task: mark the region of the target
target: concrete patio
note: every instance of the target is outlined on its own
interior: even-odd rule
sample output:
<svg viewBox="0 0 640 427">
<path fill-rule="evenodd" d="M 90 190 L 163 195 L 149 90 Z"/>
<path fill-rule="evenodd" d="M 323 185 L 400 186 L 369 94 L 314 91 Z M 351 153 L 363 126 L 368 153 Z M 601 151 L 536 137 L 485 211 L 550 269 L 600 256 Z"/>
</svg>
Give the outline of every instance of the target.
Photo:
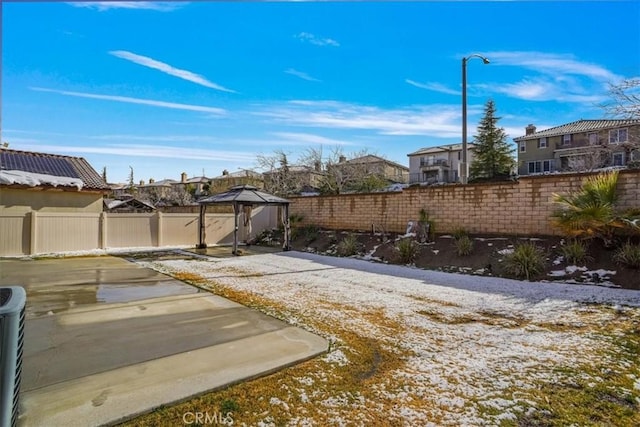
<svg viewBox="0 0 640 427">
<path fill-rule="evenodd" d="M 263 375 L 313 357 L 327 350 L 328 343 L 322 338 L 230 301 L 210 294 L 120 258 L 109 257 L 32 260 L 0 260 L 0 286 L 19 285 L 27 290 L 26 338 L 23 365 L 20 424 L 24 426 L 57 425 L 97 425 L 112 424 L 170 403 L 179 401 L 229 384 Z"/>
</svg>

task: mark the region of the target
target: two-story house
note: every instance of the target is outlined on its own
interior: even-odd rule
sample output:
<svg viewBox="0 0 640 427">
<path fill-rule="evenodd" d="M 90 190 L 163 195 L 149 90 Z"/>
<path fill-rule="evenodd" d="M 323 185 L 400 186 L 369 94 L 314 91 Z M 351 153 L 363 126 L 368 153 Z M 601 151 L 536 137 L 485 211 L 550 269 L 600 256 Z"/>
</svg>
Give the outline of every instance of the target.
<svg viewBox="0 0 640 427">
<path fill-rule="evenodd" d="M 244 185 L 248 185 L 256 187 L 260 189 L 264 189 L 264 180 L 262 174 L 248 169 L 244 169 L 234 172 L 230 172 L 225 169 L 220 176 L 217 176 L 211 179 L 209 193 L 213 195 L 224 192 L 233 187 Z"/>
<path fill-rule="evenodd" d="M 460 173 L 459 170 L 462 158 L 462 143 L 421 148 L 413 153 L 408 154 L 410 175 L 409 184 L 421 183 L 429 184 L 458 182 Z M 467 143 L 468 164 L 472 163 L 474 158 L 475 144 Z"/>
<path fill-rule="evenodd" d="M 314 167 L 303 165 L 292 165 L 285 168 L 279 168 L 269 171 L 263 172 L 264 184 L 264 189 L 270 193 L 280 195 L 287 195 L 314 192 L 319 188 L 325 175 L 319 164 Z"/>
<path fill-rule="evenodd" d="M 640 161 L 640 119 L 622 119 L 606 120 L 580 120 L 541 131 L 537 131 L 535 126 L 531 124 L 525 128 L 525 135 L 514 139 L 518 149 L 518 174 L 523 175 L 546 173 L 558 171 L 572 171 L 591 170 L 609 166 L 625 166 L 634 161 Z"/>
<path fill-rule="evenodd" d="M 391 183 L 399 183 L 403 184 L 408 182 L 409 178 L 409 168 L 400 164 L 375 155 L 367 155 L 347 160 L 343 155 L 340 158 L 338 163 L 332 167 L 347 169 L 356 170 L 358 175 L 377 175 L 387 180 Z"/>
</svg>

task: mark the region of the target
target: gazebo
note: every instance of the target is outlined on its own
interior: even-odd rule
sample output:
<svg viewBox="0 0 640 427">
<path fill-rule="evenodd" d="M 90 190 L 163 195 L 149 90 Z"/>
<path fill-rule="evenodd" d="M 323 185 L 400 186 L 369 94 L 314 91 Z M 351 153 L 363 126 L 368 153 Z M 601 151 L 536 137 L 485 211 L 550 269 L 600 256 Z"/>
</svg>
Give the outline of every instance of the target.
<svg viewBox="0 0 640 427">
<path fill-rule="evenodd" d="M 206 248 L 205 237 L 205 215 L 207 206 L 215 204 L 230 204 L 233 206 L 234 218 L 234 229 L 233 248 L 232 253 L 237 256 L 238 236 L 238 218 L 243 209 L 248 208 L 249 211 L 253 206 L 268 205 L 272 206 L 274 205 L 283 207 L 282 220 L 284 227 L 284 237 L 283 250 L 287 251 L 290 250 L 290 241 L 289 200 L 275 196 L 260 190 L 256 187 L 248 185 L 239 185 L 231 188 L 225 192 L 207 197 L 198 201 L 200 205 L 199 226 L 199 242 L 197 247 L 200 249 Z"/>
</svg>

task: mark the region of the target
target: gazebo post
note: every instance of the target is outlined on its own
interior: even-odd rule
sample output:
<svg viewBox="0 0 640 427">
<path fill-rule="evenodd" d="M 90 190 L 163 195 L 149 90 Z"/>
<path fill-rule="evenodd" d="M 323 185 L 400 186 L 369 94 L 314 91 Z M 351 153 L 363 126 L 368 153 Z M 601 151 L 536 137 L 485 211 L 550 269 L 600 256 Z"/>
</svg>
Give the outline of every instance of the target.
<svg viewBox="0 0 640 427">
<path fill-rule="evenodd" d="M 232 254 L 237 255 L 237 244 L 238 222 L 238 203 L 234 201 L 233 203 L 234 219 L 234 226 L 233 241 L 233 245 Z"/>
<path fill-rule="evenodd" d="M 290 249 L 290 231 L 289 208 L 289 204 L 287 203 L 285 204 L 284 205 L 284 217 L 285 215 L 284 224 L 284 237 L 283 250 L 285 251 L 289 251 Z"/>
<path fill-rule="evenodd" d="M 205 223 L 206 215 L 205 217 L 206 209 L 206 204 L 200 204 L 199 223 L 199 241 L 196 249 L 206 249 L 207 246 L 205 240 L 205 227 L 206 229 Z"/>
</svg>

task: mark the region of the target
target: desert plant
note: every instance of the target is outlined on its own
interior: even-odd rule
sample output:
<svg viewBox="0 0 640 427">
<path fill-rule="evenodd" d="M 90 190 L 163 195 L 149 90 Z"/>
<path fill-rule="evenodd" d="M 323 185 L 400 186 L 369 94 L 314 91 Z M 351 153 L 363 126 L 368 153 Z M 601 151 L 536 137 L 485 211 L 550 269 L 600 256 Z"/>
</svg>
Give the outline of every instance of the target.
<svg viewBox="0 0 640 427">
<path fill-rule="evenodd" d="M 435 236 L 435 220 L 431 219 L 426 209 L 422 208 L 419 212 L 419 224 L 427 229 L 427 239 L 433 240 Z"/>
<path fill-rule="evenodd" d="M 560 252 L 564 258 L 568 263 L 582 263 L 592 258 L 587 254 L 587 247 L 585 243 L 576 239 L 573 239 L 564 245 L 560 247 Z"/>
<path fill-rule="evenodd" d="M 586 238 L 601 238 L 607 247 L 613 246 L 614 230 L 625 226 L 616 214 L 615 207 L 618 197 L 616 190 L 618 175 L 617 171 L 612 171 L 589 177 L 578 192 L 568 195 L 562 195 L 554 194 L 554 202 L 562 207 L 552 214 L 552 222 L 568 236 Z"/>
<path fill-rule="evenodd" d="M 539 274 L 544 270 L 545 262 L 545 256 L 542 250 L 540 249 L 534 244 L 530 242 L 526 242 L 518 245 L 514 248 L 514 251 L 506 256 L 504 261 L 505 271 L 509 274 L 519 278 L 524 278 L 529 281 L 534 276 Z"/>
<path fill-rule="evenodd" d="M 409 264 L 414 262 L 416 257 L 419 250 L 419 247 L 415 240 L 411 238 L 405 238 L 398 241 L 395 246 L 399 256 L 401 263 L 405 264 Z"/>
<path fill-rule="evenodd" d="M 454 238 L 454 239 L 458 240 L 463 237 L 468 237 L 468 233 L 467 230 L 462 227 L 457 227 L 453 232 L 452 234 Z"/>
<path fill-rule="evenodd" d="M 473 251 L 473 242 L 468 235 L 464 234 L 454 240 L 454 244 L 456 248 L 456 254 L 459 256 L 465 256 L 470 255 Z"/>
<path fill-rule="evenodd" d="M 625 266 L 636 269 L 640 269 L 640 244 L 633 244 L 629 241 L 628 241 L 616 250 L 613 257 L 614 261 Z"/>
<path fill-rule="evenodd" d="M 298 230 L 299 235 L 302 235 L 307 243 L 310 243 L 314 241 L 318 238 L 319 229 L 318 225 L 310 224 L 300 227 Z"/>
<path fill-rule="evenodd" d="M 351 256 L 356 254 L 358 250 L 358 244 L 356 236 L 353 234 L 348 234 L 337 246 L 337 255 L 346 257 Z"/>
<path fill-rule="evenodd" d="M 298 237 L 300 224 L 304 219 L 304 215 L 298 214 L 293 213 L 295 214 L 290 214 L 289 218 L 289 222 L 291 231 L 290 239 L 294 240 Z"/>
</svg>

